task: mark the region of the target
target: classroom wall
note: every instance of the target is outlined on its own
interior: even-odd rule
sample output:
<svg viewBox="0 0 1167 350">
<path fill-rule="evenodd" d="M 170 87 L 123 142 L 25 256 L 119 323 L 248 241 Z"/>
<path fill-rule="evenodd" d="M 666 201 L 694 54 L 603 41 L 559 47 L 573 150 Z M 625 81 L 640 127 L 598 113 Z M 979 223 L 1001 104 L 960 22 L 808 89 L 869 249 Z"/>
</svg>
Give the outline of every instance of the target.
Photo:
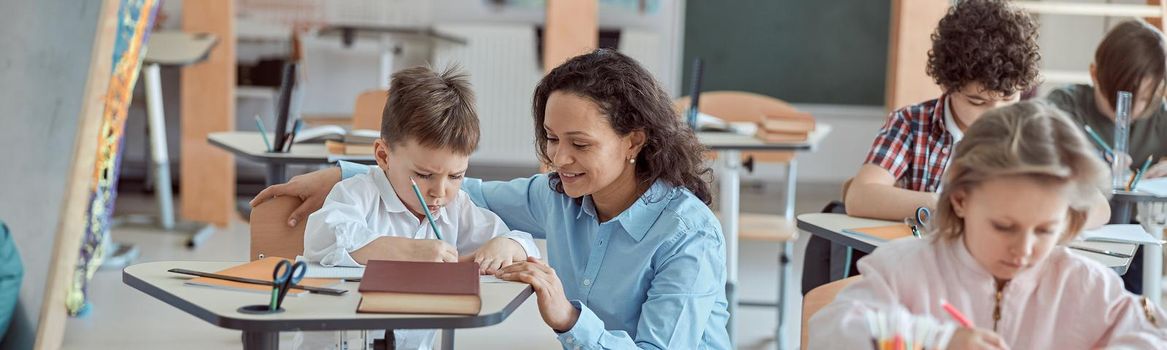
<svg viewBox="0 0 1167 350">
<path fill-rule="evenodd" d="M 40 0 L 36 1 L 0 0 L 0 6 L 8 15 L 0 26 L 0 67 L 0 104 L 6 112 L 0 114 L 0 149 L 4 150 L 0 167 L 0 220 L 7 222 L 15 238 L 25 269 L 16 318 L 0 348 L 28 348 L 33 344 L 47 274 L 62 203 L 66 174 L 70 167 L 85 80 L 87 73 L 101 1 Z"/>
<path fill-rule="evenodd" d="M 880 106 L 884 103 L 885 78 L 889 32 L 890 2 L 865 0 L 799 1 L 746 0 L 689 0 L 686 5 L 683 92 L 688 95 L 693 57 L 701 57 L 704 61 L 703 91 L 741 90 L 759 93 L 798 103 Z"/>
<path fill-rule="evenodd" d="M 1087 71 L 1097 46 L 1107 31 L 1116 24 L 1130 18 L 1109 18 L 1093 16 L 1039 15 L 1035 17 L 1040 24 L 1039 31 L 1039 43 L 1042 55 L 1042 69 L 1051 69 L 1063 71 Z M 1147 4 L 1143 0 L 1076 0 L 1069 2 L 1101 4 L 1107 3 L 1132 4 Z M 1044 84 L 1041 89 L 1041 97 L 1050 90 L 1066 84 Z"/>
</svg>

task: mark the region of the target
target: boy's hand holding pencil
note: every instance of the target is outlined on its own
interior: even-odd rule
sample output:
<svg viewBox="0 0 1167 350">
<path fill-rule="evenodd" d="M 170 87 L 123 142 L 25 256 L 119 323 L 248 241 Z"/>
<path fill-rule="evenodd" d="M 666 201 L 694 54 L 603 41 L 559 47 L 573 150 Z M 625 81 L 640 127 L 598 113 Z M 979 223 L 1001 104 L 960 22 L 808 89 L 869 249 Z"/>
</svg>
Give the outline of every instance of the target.
<svg viewBox="0 0 1167 350">
<path fill-rule="evenodd" d="M 431 239 L 415 239 L 403 237 L 382 236 L 351 253 L 352 258 L 363 265 L 369 260 L 421 261 L 426 262 L 458 262 L 458 254 L 455 247 L 443 241 Z"/>
</svg>

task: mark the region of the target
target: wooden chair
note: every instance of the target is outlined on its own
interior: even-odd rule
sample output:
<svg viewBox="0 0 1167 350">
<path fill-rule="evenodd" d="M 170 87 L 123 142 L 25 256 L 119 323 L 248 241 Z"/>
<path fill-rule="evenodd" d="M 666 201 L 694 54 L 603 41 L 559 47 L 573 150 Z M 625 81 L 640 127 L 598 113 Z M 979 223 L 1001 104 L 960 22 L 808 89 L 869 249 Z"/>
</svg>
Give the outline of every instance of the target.
<svg viewBox="0 0 1167 350">
<path fill-rule="evenodd" d="M 731 122 L 762 122 L 767 115 L 789 114 L 798 111 L 784 101 L 771 97 L 753 93 L 737 91 L 713 91 L 701 93 L 699 110 L 703 113 Z M 739 221 L 739 237 L 744 240 L 756 240 L 782 243 L 793 240 L 797 237 L 797 229 L 793 217 L 788 218 L 784 215 L 741 213 Z M 742 152 L 743 161 L 748 164 L 751 159 L 756 162 L 787 164 L 794 158 L 794 152 L 786 151 L 771 151 L 767 152 Z M 674 107 L 680 114 L 690 106 L 690 98 L 686 96 L 674 101 Z M 710 152 L 710 159 L 716 159 L 716 153 Z M 792 201 L 786 206 L 794 206 Z"/>
<path fill-rule="evenodd" d="M 809 331 L 808 322 L 811 317 L 822 308 L 834 301 L 838 293 L 847 286 L 861 279 L 863 276 L 854 276 L 848 278 L 836 281 L 817 287 L 806 294 L 803 299 L 801 337 L 801 349 L 807 349 Z"/>
<path fill-rule="evenodd" d="M 381 119 L 387 100 L 388 94 L 387 90 L 376 89 L 363 92 L 356 98 L 352 120 L 352 129 L 361 129 L 380 130 Z"/>
<path fill-rule="evenodd" d="M 289 216 L 302 202 L 298 197 L 281 196 L 266 201 L 252 209 L 250 219 L 250 251 L 249 260 L 253 261 L 265 257 L 281 257 L 293 260 L 303 253 L 304 247 L 305 220 L 301 220 L 295 227 L 287 227 L 287 221 Z"/>
</svg>

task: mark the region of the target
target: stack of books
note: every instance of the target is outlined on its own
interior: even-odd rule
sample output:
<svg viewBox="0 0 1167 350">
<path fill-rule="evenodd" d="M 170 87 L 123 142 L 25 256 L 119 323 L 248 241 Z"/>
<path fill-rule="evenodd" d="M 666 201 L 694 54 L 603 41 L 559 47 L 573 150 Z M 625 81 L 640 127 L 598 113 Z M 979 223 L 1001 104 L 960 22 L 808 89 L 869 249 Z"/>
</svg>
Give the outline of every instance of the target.
<svg viewBox="0 0 1167 350">
<path fill-rule="evenodd" d="M 759 127 L 756 136 L 759 139 L 765 142 L 779 143 L 782 142 L 798 142 L 807 141 L 809 134 L 815 130 L 816 125 L 814 117 L 809 113 L 794 110 L 777 113 L 767 113 L 762 121 L 758 123 Z"/>
</svg>

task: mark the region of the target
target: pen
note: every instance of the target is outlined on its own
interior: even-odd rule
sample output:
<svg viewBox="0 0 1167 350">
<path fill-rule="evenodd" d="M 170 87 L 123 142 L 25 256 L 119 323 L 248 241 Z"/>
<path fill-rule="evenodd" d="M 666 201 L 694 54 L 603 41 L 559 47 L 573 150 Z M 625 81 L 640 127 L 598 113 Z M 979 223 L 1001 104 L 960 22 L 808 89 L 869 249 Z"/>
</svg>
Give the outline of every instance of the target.
<svg viewBox="0 0 1167 350">
<path fill-rule="evenodd" d="M 964 327 L 969 328 L 975 328 L 972 323 L 963 314 L 950 304 L 942 300 L 942 308 L 947 312 L 959 323 Z"/>
<path fill-rule="evenodd" d="M 294 124 L 293 130 L 289 138 L 285 152 L 290 152 L 296 136 L 300 131 L 303 125 L 302 119 L 297 119 Z"/>
</svg>

